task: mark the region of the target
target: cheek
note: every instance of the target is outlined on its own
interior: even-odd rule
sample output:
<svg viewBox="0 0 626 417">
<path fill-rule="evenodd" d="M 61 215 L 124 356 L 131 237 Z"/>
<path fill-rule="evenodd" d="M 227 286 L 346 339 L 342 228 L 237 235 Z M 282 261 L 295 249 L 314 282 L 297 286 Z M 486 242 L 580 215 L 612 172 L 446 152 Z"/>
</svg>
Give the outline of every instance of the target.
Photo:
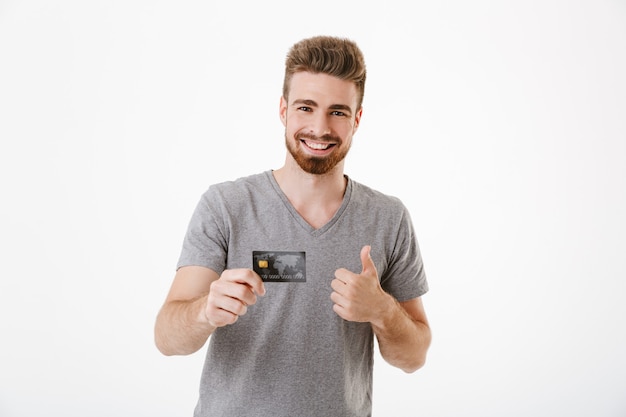
<svg viewBox="0 0 626 417">
<path fill-rule="evenodd" d="M 287 132 L 291 132 L 295 134 L 295 133 L 306 130 L 307 125 L 302 119 L 292 115 L 289 118 L 285 119 L 284 125 L 286 129 Z"/>
<path fill-rule="evenodd" d="M 350 137 L 355 133 L 357 126 L 354 120 L 349 120 L 351 121 L 346 121 L 342 123 L 335 126 L 335 130 L 341 137 L 346 138 Z"/>
</svg>

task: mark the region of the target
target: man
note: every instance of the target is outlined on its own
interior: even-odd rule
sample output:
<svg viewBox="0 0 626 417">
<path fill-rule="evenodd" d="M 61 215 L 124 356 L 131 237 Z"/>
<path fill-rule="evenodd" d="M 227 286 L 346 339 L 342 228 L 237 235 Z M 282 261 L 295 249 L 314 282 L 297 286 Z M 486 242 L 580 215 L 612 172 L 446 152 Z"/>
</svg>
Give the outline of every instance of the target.
<svg viewBox="0 0 626 417">
<path fill-rule="evenodd" d="M 420 253 L 409 214 L 401 202 L 358 183 L 344 175 L 344 160 L 361 119 L 366 70 L 362 54 L 356 44 L 346 39 L 322 36 L 301 40 L 289 50 L 279 114 L 284 127 L 287 152 L 283 168 L 211 186 L 202 197 L 192 217 L 184 242 L 173 284 L 155 323 L 156 346 L 166 355 L 188 354 L 198 351 L 210 337 L 195 416 L 339 417 L 371 415 L 372 397 L 373 340 L 375 335 L 385 361 L 409 373 L 423 366 L 431 336 L 421 297 L 428 289 Z"/>
</svg>

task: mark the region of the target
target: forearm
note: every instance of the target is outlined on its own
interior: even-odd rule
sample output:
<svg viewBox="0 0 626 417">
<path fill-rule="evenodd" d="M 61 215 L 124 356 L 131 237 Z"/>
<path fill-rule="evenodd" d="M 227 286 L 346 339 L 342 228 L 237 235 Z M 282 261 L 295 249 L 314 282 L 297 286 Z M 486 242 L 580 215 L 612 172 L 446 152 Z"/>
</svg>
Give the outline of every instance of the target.
<svg viewBox="0 0 626 417">
<path fill-rule="evenodd" d="M 431 332 L 428 323 L 414 320 L 400 304 L 392 296 L 388 295 L 387 302 L 388 306 L 379 318 L 371 323 L 374 332 L 377 338 L 382 357 L 390 364 L 408 373 L 414 372 L 424 365 L 431 340 Z"/>
<path fill-rule="evenodd" d="M 155 328 L 155 342 L 159 350 L 165 355 L 185 355 L 193 353 L 200 349 L 206 342 L 208 338 L 216 328 L 206 321 L 202 319 L 204 306 L 206 302 L 206 295 L 192 300 L 184 301 L 176 300 L 170 301 L 163 306 L 157 317 Z"/>
</svg>

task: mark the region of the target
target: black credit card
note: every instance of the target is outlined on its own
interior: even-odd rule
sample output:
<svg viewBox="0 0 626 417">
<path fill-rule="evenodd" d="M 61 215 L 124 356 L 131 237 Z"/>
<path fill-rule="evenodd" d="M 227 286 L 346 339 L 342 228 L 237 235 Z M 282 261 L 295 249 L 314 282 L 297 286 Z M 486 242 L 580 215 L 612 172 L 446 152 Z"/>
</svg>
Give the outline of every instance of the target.
<svg viewBox="0 0 626 417">
<path fill-rule="evenodd" d="M 261 277 L 264 282 L 306 282 L 306 271 L 305 252 L 289 251 L 253 251 L 253 270 Z"/>
</svg>

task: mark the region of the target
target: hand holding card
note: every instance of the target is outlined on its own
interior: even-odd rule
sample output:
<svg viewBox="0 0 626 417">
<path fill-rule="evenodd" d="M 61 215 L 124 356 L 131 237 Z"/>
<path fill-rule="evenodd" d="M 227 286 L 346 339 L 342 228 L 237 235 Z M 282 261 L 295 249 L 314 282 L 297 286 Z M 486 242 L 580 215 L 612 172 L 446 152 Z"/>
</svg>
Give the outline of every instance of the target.
<svg viewBox="0 0 626 417">
<path fill-rule="evenodd" d="M 210 288 L 205 309 L 205 314 L 208 321 L 213 327 L 220 327 L 235 323 L 239 316 L 246 314 L 248 306 L 255 304 L 257 299 L 257 295 L 263 296 L 265 293 L 265 288 L 263 283 L 259 276 L 253 271 L 249 269 L 232 269 L 225 270 L 217 280 L 212 282 Z"/>
</svg>

